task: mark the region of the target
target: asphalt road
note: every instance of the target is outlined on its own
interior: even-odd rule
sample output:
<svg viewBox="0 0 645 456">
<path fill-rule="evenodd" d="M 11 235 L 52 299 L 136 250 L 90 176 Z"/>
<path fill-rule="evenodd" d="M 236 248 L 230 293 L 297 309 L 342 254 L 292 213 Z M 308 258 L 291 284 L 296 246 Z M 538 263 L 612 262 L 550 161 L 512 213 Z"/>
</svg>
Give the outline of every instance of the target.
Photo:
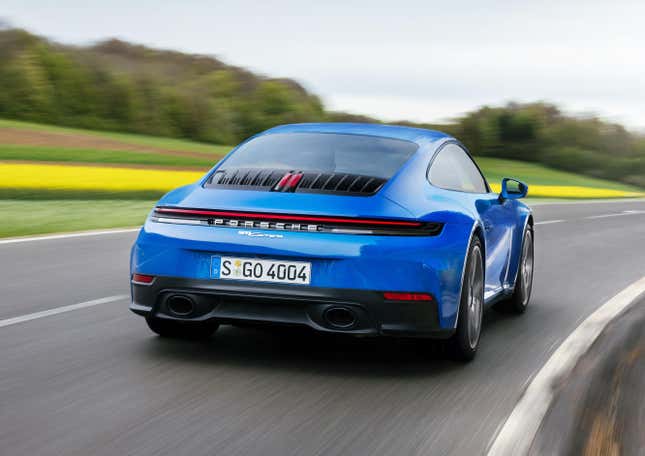
<svg viewBox="0 0 645 456">
<path fill-rule="evenodd" d="M 293 331 L 272 331 L 223 327 L 208 343 L 163 340 L 150 333 L 142 319 L 130 313 L 125 299 L 0 328 L 0 454 L 5 455 L 242 455 L 481 454 L 514 406 L 525 385 L 564 338 L 591 312 L 645 272 L 645 201 L 631 202 L 538 206 L 534 208 L 537 222 L 535 283 L 531 305 L 521 318 L 487 312 L 480 353 L 474 362 L 465 366 L 445 359 L 430 345 L 406 341 L 338 338 Z M 99 298 L 128 293 L 128 256 L 134 233 L 0 245 L 0 320 Z"/>
</svg>

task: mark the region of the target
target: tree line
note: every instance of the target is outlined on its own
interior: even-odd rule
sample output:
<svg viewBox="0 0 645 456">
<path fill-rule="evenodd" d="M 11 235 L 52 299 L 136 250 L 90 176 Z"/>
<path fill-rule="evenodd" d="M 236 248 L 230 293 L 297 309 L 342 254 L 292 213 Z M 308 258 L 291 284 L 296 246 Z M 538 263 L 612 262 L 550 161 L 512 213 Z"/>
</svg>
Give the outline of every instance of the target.
<svg viewBox="0 0 645 456">
<path fill-rule="evenodd" d="M 65 46 L 17 29 L 0 30 L 0 117 L 67 126 L 175 137 L 220 144 L 233 144 L 274 125 L 297 122 L 330 121 L 354 121 L 379 122 L 373 118 L 325 110 L 319 98 L 292 80 L 263 77 L 238 67 L 230 66 L 213 57 L 153 49 L 117 40 L 110 40 L 89 47 Z M 545 103 L 521 104 L 512 103 L 502 107 L 483 107 L 445 125 L 423 125 L 402 121 L 401 124 L 440 129 L 456 135 L 476 155 L 529 161 L 592 176 L 617 180 L 645 187 L 645 138 L 616 125 L 591 117 L 585 118 L 566 116 L 555 106 Z"/>
<path fill-rule="evenodd" d="M 21 30 L 0 31 L 0 117 L 68 126 L 185 138 L 206 142 L 232 144 L 257 132 L 281 123 L 324 120 L 324 110 L 318 97 L 309 93 L 294 81 L 260 77 L 242 69 L 224 64 L 215 58 L 155 50 L 115 40 L 107 41 L 91 47 L 73 47 L 56 44 Z"/>
<path fill-rule="evenodd" d="M 628 131 L 621 125 L 605 122 L 594 117 L 573 117 L 565 115 L 555 106 L 545 103 L 519 104 L 511 103 L 502 107 L 483 107 L 462 117 L 458 121 L 442 127 L 462 140 L 469 149 L 476 155 L 536 162 L 550 167 L 595 177 L 616 180 L 645 188 L 645 137 Z"/>
</svg>

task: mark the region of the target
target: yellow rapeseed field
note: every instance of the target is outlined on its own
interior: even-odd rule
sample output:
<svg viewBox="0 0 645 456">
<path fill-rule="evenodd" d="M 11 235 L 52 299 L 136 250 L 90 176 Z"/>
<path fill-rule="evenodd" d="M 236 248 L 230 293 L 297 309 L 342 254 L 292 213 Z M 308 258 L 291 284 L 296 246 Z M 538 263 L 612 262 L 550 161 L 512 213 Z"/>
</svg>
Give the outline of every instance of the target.
<svg viewBox="0 0 645 456">
<path fill-rule="evenodd" d="M 528 196 L 532 197 L 551 198 L 622 198 L 643 196 L 643 193 L 638 193 L 612 189 L 575 186 L 545 185 L 533 185 L 529 184 L 529 189 Z M 501 184 L 491 184 L 492 190 L 496 192 L 501 191 Z"/>
<path fill-rule="evenodd" d="M 84 166 L 57 164 L 35 164 L 0 162 L 0 189 L 40 189 L 48 191 L 86 191 L 125 192 L 157 191 L 161 193 L 179 186 L 195 182 L 203 176 L 203 172 L 193 171 L 153 169 L 95 166 Z M 529 185 L 529 196 L 551 198 L 613 198 L 643 196 L 643 194 L 619 190 L 574 186 Z M 493 191 L 500 192 L 500 184 L 492 184 Z"/>
<path fill-rule="evenodd" d="M 164 192 L 176 187 L 194 182 L 204 175 L 203 172 L 153 169 L 89 166 L 10 163 L 0 163 L 0 188 L 58 190 L 70 190 L 81 191 L 85 190 L 120 191 L 157 191 Z"/>
</svg>

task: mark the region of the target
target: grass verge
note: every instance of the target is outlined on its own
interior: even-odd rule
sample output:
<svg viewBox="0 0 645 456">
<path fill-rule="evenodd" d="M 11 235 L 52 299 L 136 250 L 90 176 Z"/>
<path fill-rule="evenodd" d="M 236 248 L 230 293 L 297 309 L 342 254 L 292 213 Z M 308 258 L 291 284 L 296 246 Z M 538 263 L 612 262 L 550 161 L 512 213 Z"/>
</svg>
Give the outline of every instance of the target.
<svg viewBox="0 0 645 456">
<path fill-rule="evenodd" d="M 141 225 L 156 201 L 148 200 L 65 200 L 31 201 L 0 200 L 0 237 L 8 237 L 94 229 L 101 229 Z"/>
</svg>

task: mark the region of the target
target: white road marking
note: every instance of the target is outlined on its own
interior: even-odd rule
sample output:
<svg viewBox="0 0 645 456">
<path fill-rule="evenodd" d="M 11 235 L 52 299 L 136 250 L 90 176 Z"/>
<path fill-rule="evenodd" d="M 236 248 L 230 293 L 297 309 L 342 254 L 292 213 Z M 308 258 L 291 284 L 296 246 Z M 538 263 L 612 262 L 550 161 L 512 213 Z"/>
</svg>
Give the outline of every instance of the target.
<svg viewBox="0 0 645 456">
<path fill-rule="evenodd" d="M 588 317 L 569 335 L 535 376 L 516 405 L 514 409 L 495 438 L 488 452 L 488 456 L 511 456 L 527 454 L 544 417 L 554 397 L 554 386 L 558 380 L 569 374 L 580 358 L 589 348 L 609 322 L 617 316 L 645 292 L 645 276 L 619 293 L 604 304 Z"/>
<path fill-rule="evenodd" d="M 41 241 L 61 239 L 80 237 L 97 236 L 115 234 L 135 232 L 139 231 L 141 228 L 126 228 L 122 229 L 98 230 L 69 233 L 64 233 L 51 235 L 35 236 L 4 239 L 0 239 L 0 244 L 8 244 L 28 242 L 37 241 Z"/>
<path fill-rule="evenodd" d="M 587 219 L 595 219 L 613 217 L 619 216 L 632 215 L 645 214 L 645 211 L 635 210 L 626 210 L 624 211 L 619 213 L 605 214 L 592 216 L 584 217 Z"/>
<path fill-rule="evenodd" d="M 600 199 L 582 200 L 546 201 L 534 201 L 536 202 L 527 201 L 527 205 L 531 206 L 560 205 L 574 205 L 597 204 L 604 204 L 627 203 L 634 203 L 645 202 L 645 199 L 641 198 L 621 198 L 617 199 Z"/>
<path fill-rule="evenodd" d="M 540 221 L 535 223 L 534 225 L 542 225 L 560 223 L 565 222 L 565 220 L 550 220 L 546 221 Z"/>
<path fill-rule="evenodd" d="M 126 299 L 129 295 L 116 295 L 65 306 L 51 309 L 2 320 L 0 320 L 0 327 L 8 326 L 29 321 L 36 319 L 76 310 Z"/>
<path fill-rule="evenodd" d="M 626 215 L 626 214 L 619 213 L 617 214 L 604 214 L 600 215 L 590 216 L 585 217 L 585 219 L 596 219 L 612 217 Z"/>
</svg>

